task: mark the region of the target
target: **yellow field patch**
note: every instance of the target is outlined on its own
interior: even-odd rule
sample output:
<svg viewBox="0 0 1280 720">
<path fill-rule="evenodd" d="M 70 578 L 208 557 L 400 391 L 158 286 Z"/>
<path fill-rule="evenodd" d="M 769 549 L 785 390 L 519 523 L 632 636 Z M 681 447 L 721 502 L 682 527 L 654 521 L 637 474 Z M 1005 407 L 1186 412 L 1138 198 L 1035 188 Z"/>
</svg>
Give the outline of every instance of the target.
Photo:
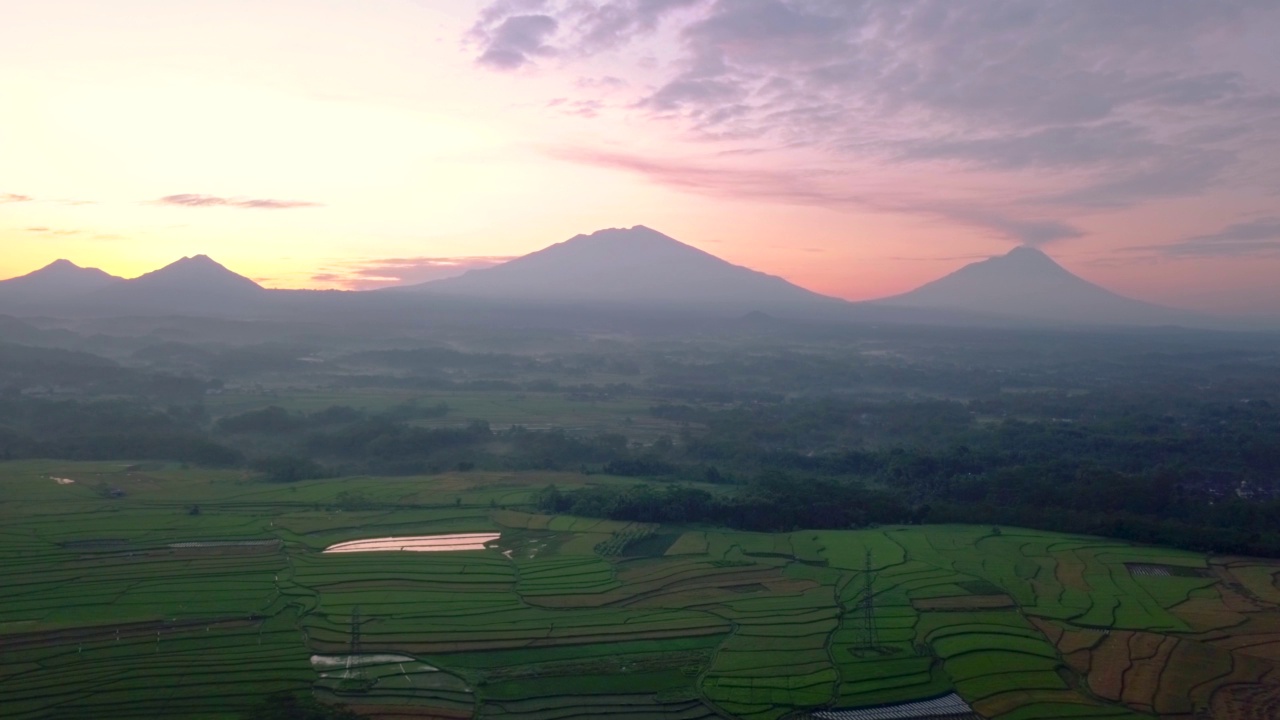
<svg viewBox="0 0 1280 720">
<path fill-rule="evenodd" d="M 1277 584 L 1280 580 L 1280 568 L 1273 564 L 1269 565 L 1239 565 L 1233 564 L 1228 567 L 1228 571 L 1249 594 L 1265 602 L 1276 604 L 1280 604 L 1280 588 Z"/>
<path fill-rule="evenodd" d="M 1246 621 L 1248 616 L 1237 611 L 1228 608 L 1221 595 L 1214 598 L 1191 598 L 1171 608 L 1170 612 L 1185 622 L 1196 632 L 1203 632 L 1236 626 Z"/>
<path fill-rule="evenodd" d="M 1174 638 L 1147 633 L 1137 633 L 1131 641 L 1131 659 L 1133 664 L 1124 675 L 1122 701 L 1131 708 L 1152 711 L 1157 703 L 1157 695 L 1160 689 L 1160 678 L 1178 641 Z"/>
<path fill-rule="evenodd" d="M 693 555 L 702 555 L 708 552 L 707 533 L 698 531 L 690 531 L 682 534 L 667 550 L 665 556 Z"/>
</svg>

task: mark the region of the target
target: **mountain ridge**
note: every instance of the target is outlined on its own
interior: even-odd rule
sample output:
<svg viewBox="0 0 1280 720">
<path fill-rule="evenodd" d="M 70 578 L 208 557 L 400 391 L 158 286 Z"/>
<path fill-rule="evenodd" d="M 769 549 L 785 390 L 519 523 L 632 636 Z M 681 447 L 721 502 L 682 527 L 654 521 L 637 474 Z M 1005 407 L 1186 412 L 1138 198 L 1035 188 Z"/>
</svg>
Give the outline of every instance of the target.
<svg viewBox="0 0 1280 720">
<path fill-rule="evenodd" d="M 204 290 L 237 288 L 260 291 L 266 289 L 254 281 L 229 269 L 206 255 L 201 254 L 192 256 L 185 256 L 169 264 L 125 282 L 133 286 L 149 285 L 162 286 L 196 283 L 196 287 Z"/>
<path fill-rule="evenodd" d="M 1198 319 L 1192 312 L 1132 299 L 1091 282 L 1069 271 L 1040 249 L 1020 245 L 1007 253 L 971 263 L 908 292 L 874 301 L 881 306 L 924 308 L 942 308 L 1048 322 L 1095 325 L 1145 325 L 1176 324 Z"/>
<path fill-rule="evenodd" d="M 460 276 L 436 280 L 410 287 L 424 293 L 552 304 L 583 302 L 623 305 L 671 306 L 691 304 L 739 308 L 743 311 L 849 305 L 846 301 L 812 292 L 779 277 L 734 264 L 640 224 L 629 228 L 610 228 L 579 235 L 493 267 L 472 270 Z"/>
<path fill-rule="evenodd" d="M 798 320 L 964 326 L 1055 324 L 1130 326 L 1175 325 L 1226 327 L 1230 322 L 1124 297 L 1073 274 L 1039 249 L 1021 246 L 1001 255 L 974 262 L 906 293 L 873 301 L 851 302 L 813 292 L 775 276 L 732 263 L 642 225 L 580 234 L 502 264 L 420 284 L 365 292 L 267 289 L 202 254 L 186 257 L 128 281 L 62 259 L 28 275 L 0 282 L 0 310 L 67 311 L 90 315 L 169 314 L 228 316 L 370 317 L 400 313 L 437 317 L 532 317 L 539 312 L 559 312 L 562 323 L 585 312 L 595 317 L 656 313 L 675 318 L 686 315 L 778 321 Z"/>
<path fill-rule="evenodd" d="M 58 259 L 28 274 L 0 281 L 0 299 L 16 305 L 49 303 L 99 290 L 118 283 L 127 281 L 96 268 L 82 267 L 67 259 Z"/>
</svg>

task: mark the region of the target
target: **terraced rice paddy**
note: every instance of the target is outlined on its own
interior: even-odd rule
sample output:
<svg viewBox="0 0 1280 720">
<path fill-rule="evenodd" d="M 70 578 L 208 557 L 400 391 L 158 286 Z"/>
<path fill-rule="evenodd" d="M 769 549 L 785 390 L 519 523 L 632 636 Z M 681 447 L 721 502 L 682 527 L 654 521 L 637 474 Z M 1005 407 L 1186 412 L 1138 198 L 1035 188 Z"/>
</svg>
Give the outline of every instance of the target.
<svg viewBox="0 0 1280 720">
<path fill-rule="evenodd" d="M 912 704 L 954 696 L 977 717 L 1022 720 L 1081 718 L 1274 718 L 1280 691 L 1280 562 L 1217 557 L 1025 530 L 946 526 L 761 534 L 538 515 L 527 510 L 535 492 L 550 481 L 562 487 L 621 480 L 581 476 L 465 474 L 418 478 L 352 478 L 272 486 L 231 473 L 173 470 L 141 472 L 110 464 L 0 463 L 0 718 L 233 718 L 262 695 L 279 690 L 308 691 L 376 718 L 505 718 L 525 720 L 648 718 L 963 717 L 961 705 Z M 356 491 L 371 499 L 360 511 L 342 511 L 338 493 Z M 105 498 L 92 489 L 101 482 L 125 490 L 125 497 Z M 359 628 L 359 654 L 350 659 L 354 629 Z M 427 546 L 449 552 L 404 552 Z"/>
</svg>

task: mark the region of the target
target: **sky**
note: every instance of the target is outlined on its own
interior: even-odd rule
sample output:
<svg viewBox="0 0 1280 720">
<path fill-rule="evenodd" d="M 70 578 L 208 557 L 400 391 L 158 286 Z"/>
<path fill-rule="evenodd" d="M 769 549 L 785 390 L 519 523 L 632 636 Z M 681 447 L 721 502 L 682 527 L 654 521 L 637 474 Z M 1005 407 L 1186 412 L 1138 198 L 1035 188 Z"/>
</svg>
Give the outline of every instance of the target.
<svg viewBox="0 0 1280 720">
<path fill-rule="evenodd" d="M 831 295 L 862 300 L 903 292 L 973 261 L 1023 245 L 1037 246 L 1083 277 L 1135 298 L 1208 311 L 1280 314 L 1280 3 L 1273 0 L 894 0 L 181 0 L 0 0 L 0 278 L 21 275 L 61 257 L 131 278 L 188 255 L 205 254 L 267 286 L 365 289 L 422 281 L 502 261 L 596 229 L 643 224 L 729 260 Z"/>
</svg>

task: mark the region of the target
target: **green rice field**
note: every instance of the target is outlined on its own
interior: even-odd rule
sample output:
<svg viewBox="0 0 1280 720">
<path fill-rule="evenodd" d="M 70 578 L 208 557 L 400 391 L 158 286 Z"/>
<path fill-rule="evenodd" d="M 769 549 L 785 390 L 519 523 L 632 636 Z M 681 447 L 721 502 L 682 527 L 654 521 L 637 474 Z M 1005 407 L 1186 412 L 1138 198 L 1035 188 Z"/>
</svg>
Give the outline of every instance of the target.
<svg viewBox="0 0 1280 720">
<path fill-rule="evenodd" d="M 1280 562 L 1239 557 L 1215 556 L 1006 527 L 930 526 L 760 534 L 705 527 L 668 527 L 534 513 L 532 496 L 549 482 L 563 488 L 630 481 L 571 473 L 464 473 L 404 478 L 357 477 L 273 485 L 241 473 L 124 463 L 0 462 L 0 718 L 234 718 L 271 691 L 306 692 L 377 718 L 505 718 L 525 720 L 702 718 L 799 719 L 817 710 L 859 708 L 959 694 L 981 718 L 1016 720 L 1083 718 L 1275 718 L 1280 694 Z M 485 551 L 322 553 L 327 546 L 350 540 L 475 532 L 501 533 Z M 342 511 L 339 494 L 359 491 L 370 510 Z M 359 656 L 348 662 L 357 628 Z"/>
</svg>

